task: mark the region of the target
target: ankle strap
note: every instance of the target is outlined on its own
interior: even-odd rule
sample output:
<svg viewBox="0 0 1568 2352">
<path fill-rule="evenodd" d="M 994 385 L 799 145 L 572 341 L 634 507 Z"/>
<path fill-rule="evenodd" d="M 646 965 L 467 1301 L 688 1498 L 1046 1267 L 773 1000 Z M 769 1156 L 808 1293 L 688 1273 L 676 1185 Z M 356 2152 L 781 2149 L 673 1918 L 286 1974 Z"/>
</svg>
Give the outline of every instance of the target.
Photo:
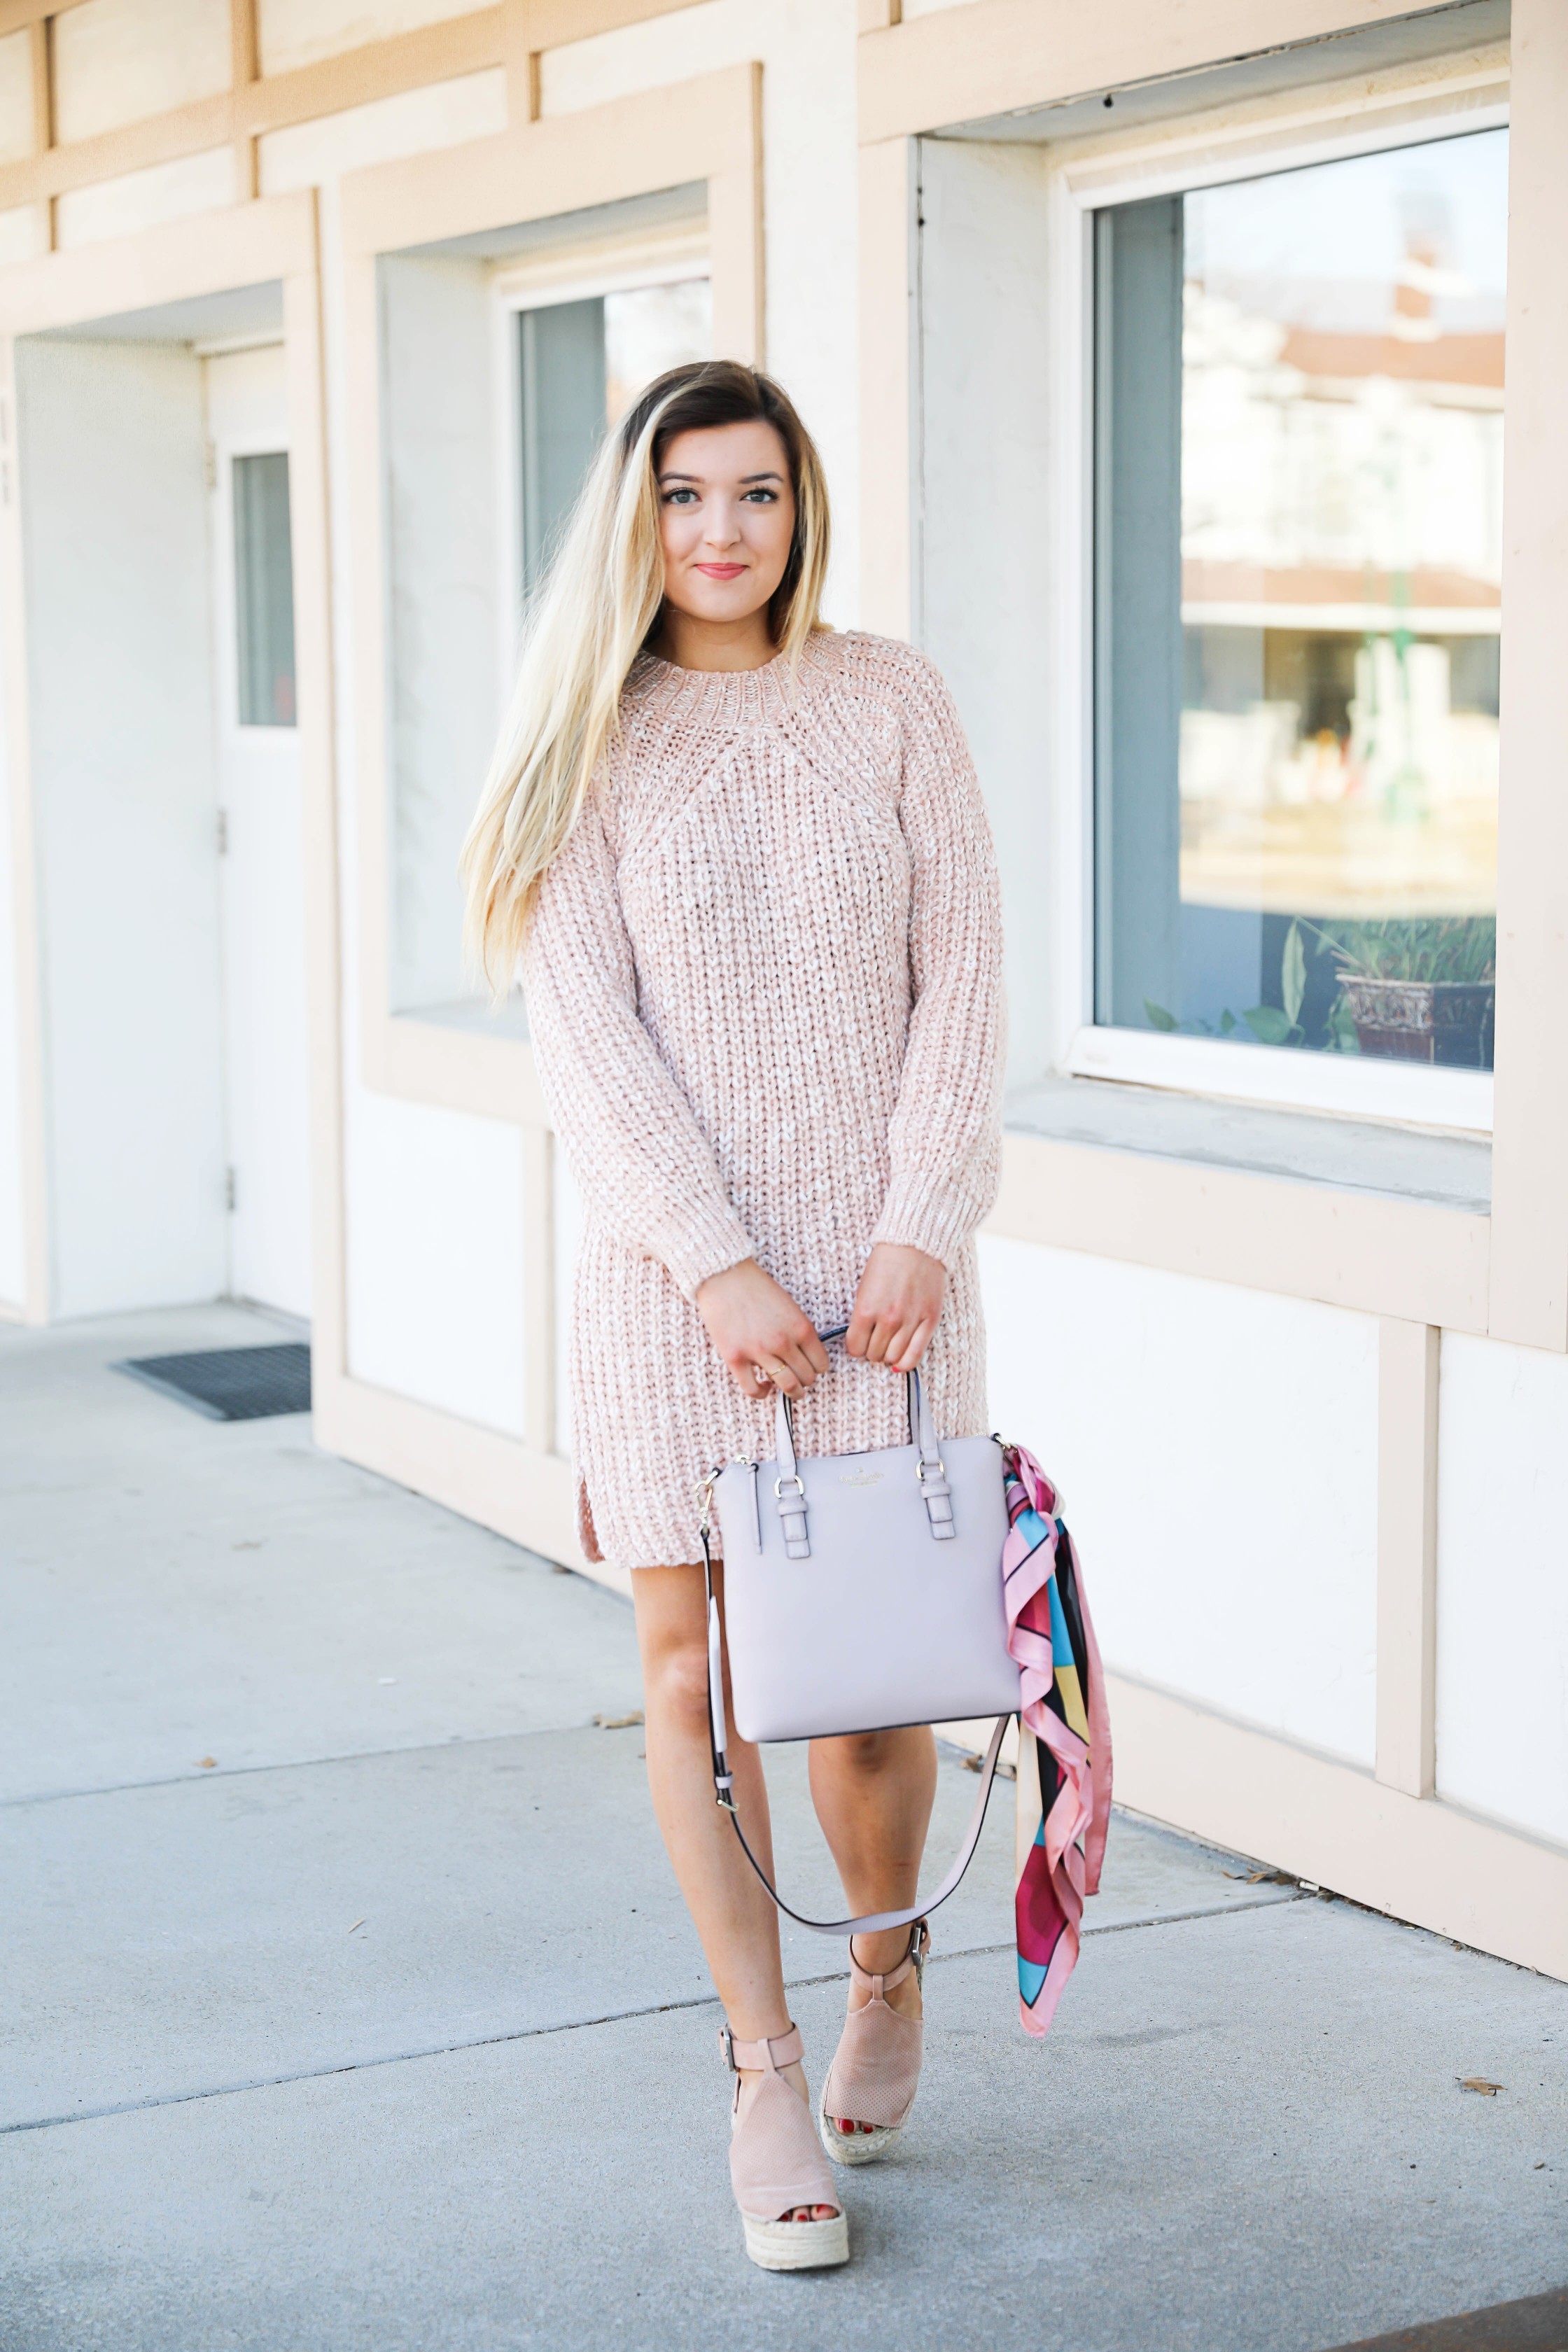
<svg viewBox="0 0 1568 2352">
<path fill-rule="evenodd" d="M 727 2024 L 719 2030 L 719 2044 L 729 2071 L 775 2071 L 804 2060 L 804 2042 L 798 2027 L 792 2024 L 785 2035 L 749 2042 L 735 2038 Z"/>
<path fill-rule="evenodd" d="M 854 1954 L 854 1937 L 850 1937 L 848 1943 L 851 1979 L 856 1988 L 870 1986 L 872 2000 L 881 1999 L 887 1990 L 897 1989 L 912 1970 L 923 1966 L 930 1942 L 928 1923 L 922 1918 L 912 1926 L 905 1957 L 890 1972 L 875 1976 L 862 1969 Z"/>
</svg>

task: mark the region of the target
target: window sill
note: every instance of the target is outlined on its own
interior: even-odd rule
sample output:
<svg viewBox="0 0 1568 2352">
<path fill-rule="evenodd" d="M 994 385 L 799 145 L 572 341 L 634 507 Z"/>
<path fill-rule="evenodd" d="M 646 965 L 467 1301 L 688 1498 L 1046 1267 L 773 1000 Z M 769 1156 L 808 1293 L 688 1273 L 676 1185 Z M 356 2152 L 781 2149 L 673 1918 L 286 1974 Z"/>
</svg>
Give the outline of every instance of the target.
<svg viewBox="0 0 1568 2352">
<path fill-rule="evenodd" d="M 1041 1080 L 1009 1096 L 1005 1115 L 1008 1129 L 1048 1140 L 1290 1181 L 1297 1183 L 1415 1202 L 1483 1217 L 1490 1213 L 1491 1150 L 1489 1139 L 1433 1134 L 1311 1110 L 1261 1108 L 1127 1083 L 1072 1076 Z"/>
<path fill-rule="evenodd" d="M 1410 1127 L 1490 1137 L 1494 1085 L 1490 1073 L 1360 1056 L 1291 1051 L 1258 1045 L 1097 1025 L 1079 1030 L 1067 1058 L 1073 1076 L 1123 1082 L 1150 1089 L 1178 1089 L 1202 1098 L 1218 1097 L 1291 1111 L 1321 1114 L 1352 1121 L 1382 1119 Z"/>
<path fill-rule="evenodd" d="M 526 1041 L 530 1034 L 525 1006 L 521 993 L 512 993 L 497 1008 L 488 999 L 466 998 L 440 1003 L 399 1009 L 392 1017 L 395 1023 L 419 1024 L 480 1037 Z"/>
</svg>

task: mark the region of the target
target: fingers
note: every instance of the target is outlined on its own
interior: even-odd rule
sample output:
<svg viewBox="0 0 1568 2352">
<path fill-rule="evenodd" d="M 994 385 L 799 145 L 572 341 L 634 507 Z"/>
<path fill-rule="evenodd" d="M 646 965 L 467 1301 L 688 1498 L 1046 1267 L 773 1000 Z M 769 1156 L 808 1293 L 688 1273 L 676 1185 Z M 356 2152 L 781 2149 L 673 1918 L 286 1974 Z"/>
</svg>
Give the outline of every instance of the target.
<svg viewBox="0 0 1568 2352">
<path fill-rule="evenodd" d="M 927 1316 L 917 1321 L 909 1334 L 900 1334 L 899 1339 L 889 1349 L 887 1360 L 892 1368 L 904 1374 L 917 1367 L 923 1357 L 935 1328 L 935 1318 Z"/>
</svg>

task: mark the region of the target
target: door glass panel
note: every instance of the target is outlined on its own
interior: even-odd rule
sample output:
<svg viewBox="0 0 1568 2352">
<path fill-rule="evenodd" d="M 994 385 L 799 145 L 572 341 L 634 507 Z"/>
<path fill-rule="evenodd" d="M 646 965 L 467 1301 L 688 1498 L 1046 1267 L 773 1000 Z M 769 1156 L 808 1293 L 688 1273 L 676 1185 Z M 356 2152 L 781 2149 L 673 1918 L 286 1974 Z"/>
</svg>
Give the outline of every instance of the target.
<svg viewBox="0 0 1568 2352">
<path fill-rule="evenodd" d="M 294 643 L 288 457 L 283 452 L 237 457 L 233 462 L 238 698 L 238 722 L 243 726 L 291 727 L 296 724 Z"/>
<path fill-rule="evenodd" d="M 1097 221 L 1097 1020 L 1295 1048 L 1491 1066 L 1496 897 L 1507 132 L 1495 130 L 1108 210 Z"/>
</svg>

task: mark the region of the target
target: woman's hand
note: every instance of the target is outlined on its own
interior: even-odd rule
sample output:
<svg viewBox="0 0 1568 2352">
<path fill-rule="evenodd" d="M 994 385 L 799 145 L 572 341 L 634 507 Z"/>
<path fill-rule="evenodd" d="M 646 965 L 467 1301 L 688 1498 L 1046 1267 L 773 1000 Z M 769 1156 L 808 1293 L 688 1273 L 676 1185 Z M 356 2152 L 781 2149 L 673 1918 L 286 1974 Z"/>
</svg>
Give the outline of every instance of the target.
<svg viewBox="0 0 1568 2352">
<path fill-rule="evenodd" d="M 859 1285 L 846 1339 L 847 1353 L 905 1373 L 921 1362 L 940 1316 L 948 1276 L 941 1261 L 911 1246 L 879 1244 L 873 1247 Z"/>
<path fill-rule="evenodd" d="M 827 1357 L 812 1324 L 785 1290 L 752 1259 L 747 1259 L 701 1282 L 694 1298 L 712 1342 L 744 1394 L 755 1401 L 775 1385 L 788 1397 L 800 1397 L 828 1368 Z"/>
</svg>

